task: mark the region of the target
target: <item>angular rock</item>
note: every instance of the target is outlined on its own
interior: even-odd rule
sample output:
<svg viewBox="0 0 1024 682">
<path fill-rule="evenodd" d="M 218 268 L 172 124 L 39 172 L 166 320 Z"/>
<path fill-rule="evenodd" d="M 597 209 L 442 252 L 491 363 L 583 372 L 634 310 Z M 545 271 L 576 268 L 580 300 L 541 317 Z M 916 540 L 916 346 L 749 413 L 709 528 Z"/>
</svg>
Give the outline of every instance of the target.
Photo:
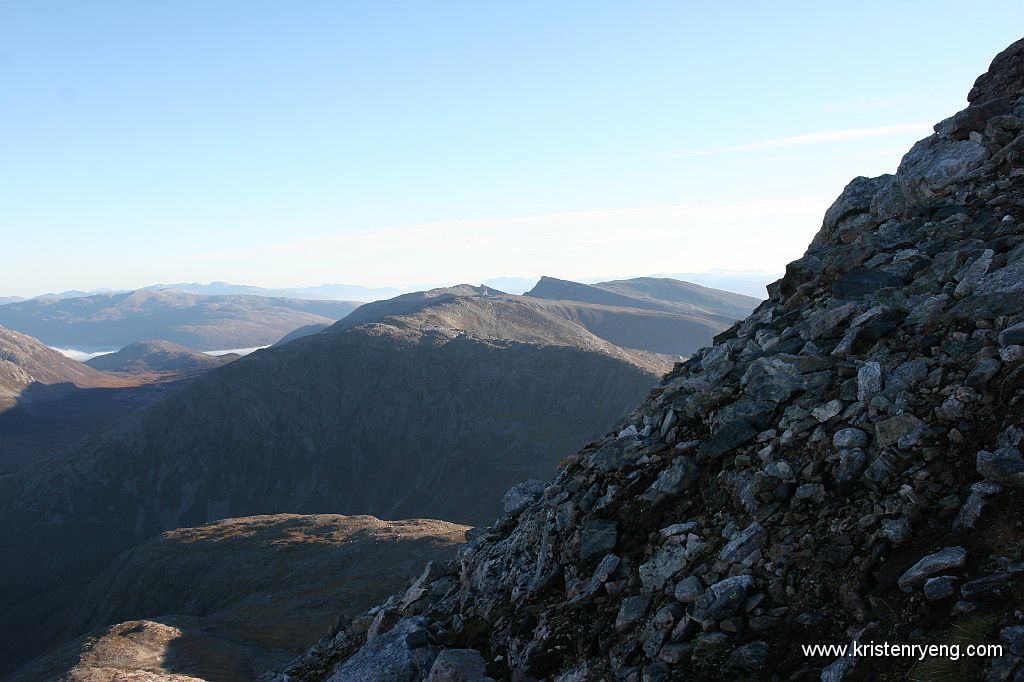
<svg viewBox="0 0 1024 682">
<path fill-rule="evenodd" d="M 866 402 L 881 392 L 884 384 L 881 366 L 878 362 L 871 362 L 867 362 L 858 370 L 857 379 L 858 390 L 857 394 L 859 402 Z"/>
<path fill-rule="evenodd" d="M 623 601 L 618 612 L 615 623 L 615 628 L 617 632 L 622 632 L 643 618 L 649 608 L 652 598 L 651 593 L 642 593 L 642 594 L 626 598 Z"/>
<path fill-rule="evenodd" d="M 502 500 L 503 509 L 506 513 L 514 515 L 520 512 L 542 495 L 548 484 L 547 482 L 533 479 L 522 482 L 509 489 L 505 494 Z"/>
<path fill-rule="evenodd" d="M 670 466 L 660 474 L 645 494 L 646 499 L 658 500 L 666 496 L 677 495 L 692 486 L 697 479 L 699 471 L 698 467 L 690 457 L 682 455 L 675 458 Z"/>
<path fill-rule="evenodd" d="M 493 679 L 486 675 L 485 662 L 480 652 L 470 649 L 445 649 L 439 653 L 432 666 L 426 682 L 493 682 Z"/>
<path fill-rule="evenodd" d="M 753 522 L 743 530 L 734 535 L 727 544 L 723 547 L 718 556 L 720 561 L 731 563 L 739 562 L 763 545 L 767 537 L 767 530 L 759 523 Z"/>
<path fill-rule="evenodd" d="M 617 531 L 618 525 L 616 521 L 603 519 L 593 519 L 584 524 L 581 534 L 581 544 L 580 557 L 582 561 L 588 561 L 599 556 L 604 555 L 615 549 L 618 535 Z"/>
<path fill-rule="evenodd" d="M 738 575 L 718 582 L 707 588 L 694 604 L 692 616 L 695 620 L 705 626 L 710 626 L 725 618 L 738 612 L 743 608 L 746 597 L 754 590 L 755 584 L 753 578 L 748 575 Z"/>
<path fill-rule="evenodd" d="M 945 548 L 933 554 L 925 556 L 900 576 L 898 583 L 901 590 L 908 592 L 931 576 L 955 568 L 960 568 L 966 563 L 967 553 L 963 547 L 956 546 Z"/>
<path fill-rule="evenodd" d="M 983 450 L 977 453 L 976 466 L 977 470 L 985 479 L 1002 484 L 1017 487 L 1024 486 L 1024 457 L 1017 448 L 1009 447 L 1003 447 L 992 453 Z"/>
<path fill-rule="evenodd" d="M 1004 347 L 1014 345 L 1020 345 L 1024 346 L 1024 322 L 1021 322 L 1008 327 L 1001 332 L 998 337 L 1000 345 Z"/>
<path fill-rule="evenodd" d="M 833 445 L 838 448 L 862 448 L 867 446 L 869 442 L 869 437 L 863 430 L 851 427 L 839 430 L 833 435 Z"/>
<path fill-rule="evenodd" d="M 417 659 L 406 643 L 406 639 L 411 633 L 424 629 L 426 620 L 422 617 L 415 617 L 401 620 L 387 632 L 367 641 L 357 652 L 341 664 L 334 674 L 329 678 L 328 682 L 349 682 L 353 680 L 360 680 L 366 682 L 393 682 L 397 680 L 413 680 L 419 673 Z"/>
<path fill-rule="evenodd" d="M 660 548 L 650 560 L 639 567 L 639 576 L 644 589 L 648 591 L 660 591 L 668 580 L 686 568 L 688 561 L 686 547 L 676 544 L 666 544 Z"/>
<path fill-rule="evenodd" d="M 932 601 L 949 597 L 954 594 L 954 586 L 957 579 L 956 576 L 938 576 L 929 578 L 925 581 L 923 589 L 926 599 Z"/>
<path fill-rule="evenodd" d="M 901 439 L 913 433 L 922 427 L 922 420 L 911 414 L 901 414 L 876 424 L 875 437 L 880 447 L 887 447 L 898 444 Z"/>
</svg>

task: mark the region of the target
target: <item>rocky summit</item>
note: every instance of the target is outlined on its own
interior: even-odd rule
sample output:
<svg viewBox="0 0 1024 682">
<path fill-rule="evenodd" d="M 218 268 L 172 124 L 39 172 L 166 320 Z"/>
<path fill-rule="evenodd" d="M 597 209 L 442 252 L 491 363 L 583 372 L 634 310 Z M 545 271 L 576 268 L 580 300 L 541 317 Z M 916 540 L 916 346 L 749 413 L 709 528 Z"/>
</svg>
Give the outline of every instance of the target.
<svg viewBox="0 0 1024 682">
<path fill-rule="evenodd" d="M 1024 39 L 1000 53 L 968 94 L 969 106 L 944 121 L 905 155 L 895 175 L 854 179 L 827 212 L 819 234 L 754 312 L 666 376 L 660 389 L 603 439 L 566 458 L 552 481 L 513 490 L 506 514 L 490 527 L 478 529 L 447 569 L 374 607 L 265 680 L 294 682 L 368 680 L 718 680 L 964 679 L 1019 680 L 1024 676 L 1024 511 L 1024 149 Z M 1002 656 L 926 659 L 848 655 L 805 655 L 800 644 L 845 644 L 852 641 L 903 644 L 1002 644 Z"/>
</svg>

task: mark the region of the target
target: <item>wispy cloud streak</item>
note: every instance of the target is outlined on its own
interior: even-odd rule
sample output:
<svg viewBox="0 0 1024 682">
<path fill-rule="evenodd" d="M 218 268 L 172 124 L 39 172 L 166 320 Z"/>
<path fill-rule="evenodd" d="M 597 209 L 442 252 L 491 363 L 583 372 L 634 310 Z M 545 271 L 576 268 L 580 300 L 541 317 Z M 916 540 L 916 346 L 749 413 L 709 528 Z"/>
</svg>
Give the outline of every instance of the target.
<svg viewBox="0 0 1024 682">
<path fill-rule="evenodd" d="M 667 155 L 671 158 L 685 158 L 702 157 L 725 154 L 738 154 L 785 148 L 833 143 L 908 134 L 929 134 L 932 129 L 932 124 L 920 122 L 868 128 L 857 128 L 819 131 L 797 135 L 775 138 L 738 145 L 698 150 L 686 150 Z"/>
</svg>

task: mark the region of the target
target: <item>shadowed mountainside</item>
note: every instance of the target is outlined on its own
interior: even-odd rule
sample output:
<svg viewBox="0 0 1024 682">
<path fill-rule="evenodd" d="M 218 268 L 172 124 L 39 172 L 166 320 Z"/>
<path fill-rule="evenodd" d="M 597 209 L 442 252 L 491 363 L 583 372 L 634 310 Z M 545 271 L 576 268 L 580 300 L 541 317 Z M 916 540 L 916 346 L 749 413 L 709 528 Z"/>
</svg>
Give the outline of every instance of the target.
<svg viewBox="0 0 1024 682">
<path fill-rule="evenodd" d="M 490 522 L 500 511 L 501 494 L 518 480 L 549 477 L 561 453 L 570 452 L 604 430 L 647 392 L 667 365 L 660 356 L 618 348 L 521 297 L 439 296 L 414 312 L 327 331 L 255 353 L 204 374 L 189 385 L 85 442 L 72 456 L 42 462 L 0 479 L 0 543 L 14 550 L 0 558 L 2 657 L 9 665 L 19 651 L 49 643 L 18 625 L 48 613 L 57 622 L 83 585 L 118 552 L 157 532 L 228 517 L 280 512 L 370 514 L 383 518 L 433 517 L 468 523 Z"/>
</svg>

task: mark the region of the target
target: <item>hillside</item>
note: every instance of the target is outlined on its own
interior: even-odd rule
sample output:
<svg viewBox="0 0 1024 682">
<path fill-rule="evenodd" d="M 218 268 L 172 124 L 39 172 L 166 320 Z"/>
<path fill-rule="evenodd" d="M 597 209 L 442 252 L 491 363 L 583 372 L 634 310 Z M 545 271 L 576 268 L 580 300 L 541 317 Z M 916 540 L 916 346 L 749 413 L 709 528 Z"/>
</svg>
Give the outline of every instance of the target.
<svg viewBox="0 0 1024 682">
<path fill-rule="evenodd" d="M 448 590 L 441 602 L 412 603 L 393 596 L 265 681 L 424 680 L 437 661 L 455 657 L 496 679 L 619 680 L 1018 680 L 1024 672 L 1023 582 L 1024 383 L 1024 43 L 1022 39 L 999 54 L 970 91 L 967 108 L 944 121 L 905 155 L 895 175 L 853 179 L 828 211 L 814 241 L 752 314 L 666 376 L 663 386 L 604 438 L 567 457 L 548 485 L 535 487 L 531 503 L 507 515 L 468 542 L 453 569 L 429 587 Z M 851 642 L 961 645 L 960 656 L 807 656 L 801 644 L 847 644 Z M 967 644 L 1003 644 L 998 656 L 967 657 Z"/>
<path fill-rule="evenodd" d="M 115 385 L 114 381 L 91 368 L 68 358 L 29 336 L 0 327 L 0 411 L 12 406 L 27 388 L 34 383 L 43 385 L 68 384 L 82 388 Z"/>
<path fill-rule="evenodd" d="M 106 372 L 118 372 L 136 374 L 153 372 L 164 373 L 192 373 L 218 367 L 241 356 L 234 354 L 212 356 L 168 341 L 148 340 L 130 344 L 116 352 L 95 357 L 85 362 L 91 368 Z"/>
<path fill-rule="evenodd" d="M 73 455 L 40 463 L 0 479 L 0 543 L 13 550 L 0 557 L 0 659 L 10 664 L 17 653 L 51 643 L 21 626 L 48 616 L 59 623 L 80 589 L 120 551 L 157 532 L 227 517 L 286 512 L 368 514 L 387 519 L 425 517 L 475 524 L 488 523 L 501 513 L 501 497 L 514 482 L 550 477 L 561 454 L 577 449 L 618 419 L 650 390 L 666 366 L 662 358 L 616 347 L 522 298 L 475 296 L 424 296 L 434 302 L 409 312 L 301 338 L 283 346 L 262 350 L 211 371 L 83 444 Z"/>
<path fill-rule="evenodd" d="M 204 351 L 264 346 L 271 344 L 298 327 L 311 324 L 329 324 L 342 318 L 360 305 L 356 302 L 340 301 L 316 301 L 243 295 L 203 295 L 165 289 L 164 290 L 98 294 L 71 298 L 40 298 L 0 306 L 0 324 L 37 338 L 49 345 L 82 349 L 121 348 L 135 342 L 150 339 L 161 339 Z"/>
<path fill-rule="evenodd" d="M 55 679 L 66 673 L 83 677 L 109 671 L 194 675 L 200 679 L 247 681 L 291 658 L 333 630 L 341 617 L 351 618 L 390 593 L 406 587 L 427 562 L 447 563 L 463 540 L 467 527 L 432 520 L 381 521 L 372 517 L 278 515 L 230 519 L 200 527 L 171 530 L 121 554 L 89 587 L 67 626 L 69 644 L 12 676 L 16 680 Z"/>
</svg>

